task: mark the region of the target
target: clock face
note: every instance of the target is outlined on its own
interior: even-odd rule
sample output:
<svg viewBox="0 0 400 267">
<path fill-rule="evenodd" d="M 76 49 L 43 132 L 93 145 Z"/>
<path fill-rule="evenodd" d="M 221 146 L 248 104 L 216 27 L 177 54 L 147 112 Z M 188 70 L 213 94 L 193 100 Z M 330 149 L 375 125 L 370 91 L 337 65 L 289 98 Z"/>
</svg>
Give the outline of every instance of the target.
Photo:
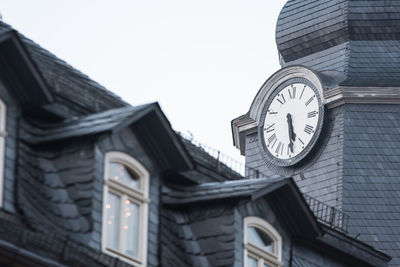
<svg viewBox="0 0 400 267">
<path fill-rule="evenodd" d="M 321 127 L 323 114 L 323 107 L 317 90 L 310 85 L 302 82 L 294 82 L 277 88 L 272 94 L 264 110 L 265 115 L 262 130 L 262 137 L 265 149 L 270 157 L 284 163 L 284 165 L 291 165 L 296 163 L 303 158 L 314 143 Z"/>
</svg>

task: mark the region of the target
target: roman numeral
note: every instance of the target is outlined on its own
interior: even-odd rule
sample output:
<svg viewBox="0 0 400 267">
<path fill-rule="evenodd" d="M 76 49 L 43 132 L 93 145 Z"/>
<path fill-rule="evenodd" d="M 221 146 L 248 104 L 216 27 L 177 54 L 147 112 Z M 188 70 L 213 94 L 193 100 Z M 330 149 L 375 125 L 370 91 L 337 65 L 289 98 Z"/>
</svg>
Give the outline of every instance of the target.
<svg viewBox="0 0 400 267">
<path fill-rule="evenodd" d="M 263 129 L 267 132 L 265 133 L 269 133 L 275 130 L 274 126 L 275 124 L 275 123 Z"/>
<path fill-rule="evenodd" d="M 276 141 L 276 133 L 275 133 L 268 138 L 268 142 L 269 144 L 273 142 L 275 139 Z"/>
<path fill-rule="evenodd" d="M 278 112 L 270 112 L 267 114 L 273 115 L 278 114 Z"/>
<path fill-rule="evenodd" d="M 275 151 L 276 154 L 278 154 L 282 145 L 282 144 L 280 141 Z"/>
<path fill-rule="evenodd" d="M 293 84 L 291 88 L 288 88 L 289 97 L 292 99 L 294 99 L 296 96 L 296 87 L 294 87 Z"/>
<path fill-rule="evenodd" d="M 274 139 L 272 146 L 271 144 L 271 148 L 272 150 L 275 145 L 278 139 Z"/>
<path fill-rule="evenodd" d="M 277 101 L 281 103 L 282 104 L 286 103 L 286 101 L 283 94 L 279 94 L 281 95 L 278 95 Z M 281 99 L 278 98 L 282 97 L 281 98 Z"/>
<path fill-rule="evenodd" d="M 305 85 L 304 87 L 301 94 L 299 99 L 302 99 L 303 94 L 306 87 Z"/>
<path fill-rule="evenodd" d="M 303 146 L 304 144 L 304 142 L 299 138 L 297 139 L 300 141 Z"/>
<path fill-rule="evenodd" d="M 308 113 L 307 116 L 309 118 L 317 117 L 315 116 L 319 113 L 316 111 L 312 111 Z"/>
<path fill-rule="evenodd" d="M 304 132 L 308 133 L 306 134 L 311 134 L 313 131 L 313 127 L 307 124 L 305 127 Z"/>
<path fill-rule="evenodd" d="M 307 106 L 314 100 L 315 96 L 315 95 L 311 97 L 305 104 Z"/>
</svg>

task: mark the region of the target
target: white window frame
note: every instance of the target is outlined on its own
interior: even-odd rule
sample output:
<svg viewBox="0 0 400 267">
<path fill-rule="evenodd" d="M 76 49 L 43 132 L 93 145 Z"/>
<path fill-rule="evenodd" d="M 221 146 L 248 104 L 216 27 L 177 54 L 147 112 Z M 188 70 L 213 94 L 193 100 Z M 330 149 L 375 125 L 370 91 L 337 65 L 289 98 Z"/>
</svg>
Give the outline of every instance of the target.
<svg viewBox="0 0 400 267">
<path fill-rule="evenodd" d="M 247 267 L 247 257 L 250 256 L 258 260 L 258 267 L 264 267 L 264 263 L 274 267 L 283 266 L 282 259 L 282 239 L 280 235 L 276 229 L 266 221 L 258 217 L 251 216 L 244 218 L 243 229 L 244 236 L 243 241 L 244 251 L 243 266 Z M 247 227 L 254 227 L 262 231 L 270 237 L 274 242 L 274 253 L 269 252 L 247 241 Z"/>
<path fill-rule="evenodd" d="M 0 207 L 3 207 L 3 199 L 4 193 L 3 195 L 4 189 L 4 172 L 5 152 L 5 139 L 7 134 L 6 131 L 6 106 L 4 102 L 0 99 Z"/>
<path fill-rule="evenodd" d="M 106 153 L 105 157 L 104 172 L 103 201 L 102 239 L 102 249 L 104 253 L 111 255 L 136 266 L 144 267 L 147 266 L 147 254 L 148 232 L 148 211 L 150 199 L 149 198 L 149 188 L 150 174 L 141 163 L 130 156 L 124 153 L 114 151 Z M 138 255 L 138 257 L 136 258 L 126 255 L 119 251 L 114 250 L 106 247 L 106 216 L 105 207 L 107 200 L 108 192 L 111 192 L 120 196 L 120 203 L 124 203 L 128 198 L 139 205 Z M 138 174 L 140 180 L 139 185 L 139 189 L 131 188 L 115 180 L 109 179 L 108 175 L 110 162 L 117 162 L 122 164 L 137 174 Z M 122 244 L 124 237 L 122 233 L 122 227 L 120 227 L 119 237 L 120 237 L 119 243 Z M 120 216 L 120 225 L 122 225 L 122 216 Z"/>
</svg>

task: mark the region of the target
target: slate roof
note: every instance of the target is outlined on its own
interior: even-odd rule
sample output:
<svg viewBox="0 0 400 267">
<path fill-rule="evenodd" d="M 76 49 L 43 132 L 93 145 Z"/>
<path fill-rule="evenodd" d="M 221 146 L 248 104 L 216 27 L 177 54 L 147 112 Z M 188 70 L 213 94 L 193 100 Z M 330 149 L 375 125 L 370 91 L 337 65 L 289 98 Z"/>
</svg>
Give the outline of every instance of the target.
<svg viewBox="0 0 400 267">
<path fill-rule="evenodd" d="M 168 187 L 163 187 L 162 194 L 163 192 L 163 202 L 167 204 L 181 204 L 194 203 L 202 201 L 231 198 L 242 197 L 250 197 L 254 198 L 266 193 L 265 189 L 274 190 L 288 183 L 290 178 L 260 178 L 258 179 L 246 179 L 235 181 L 231 181 L 212 183 L 206 183 L 199 185 L 187 187 L 172 186 Z"/>
<path fill-rule="evenodd" d="M 77 118 L 73 118 L 57 123 L 47 124 L 36 122 L 22 124 L 21 131 L 21 137 L 25 142 L 33 144 L 39 144 L 63 140 L 75 137 L 78 137 L 88 135 L 93 135 L 101 132 L 117 130 L 123 126 L 129 125 L 151 110 L 152 106 L 157 104 L 145 104 L 147 105 L 135 106 L 136 107 L 129 106 L 110 110 Z"/>
<path fill-rule="evenodd" d="M 162 229 L 162 262 L 168 266 L 190 266 L 194 265 L 207 266 L 232 266 L 235 260 L 235 256 L 233 252 L 235 238 L 241 241 L 241 236 L 235 236 L 238 230 L 234 228 L 235 223 L 241 220 L 234 211 L 240 200 L 245 199 L 253 201 L 270 194 L 269 200 L 272 205 L 279 198 L 280 204 L 276 206 L 283 213 L 278 216 L 285 214 L 290 217 L 290 221 L 295 221 L 299 231 L 304 234 L 303 223 L 305 213 L 297 213 L 302 210 L 301 205 L 288 212 L 283 212 L 287 207 L 293 205 L 293 201 L 304 202 L 299 199 L 293 199 L 288 191 L 280 190 L 291 182 L 291 178 L 261 178 L 213 183 L 191 186 L 162 186 L 162 201 L 165 205 L 162 211 L 161 225 Z M 341 246 L 352 246 L 360 248 L 363 253 L 367 251 L 376 253 L 374 249 L 347 235 L 327 228 L 327 232 L 333 232 L 343 244 L 333 244 Z M 297 256 L 293 259 L 296 266 L 318 266 L 313 256 L 307 261 L 307 254 L 304 258 Z M 378 253 L 387 261 L 389 256 Z M 316 222 L 315 218 L 305 224 Z M 329 244 L 330 237 L 325 239 Z M 241 227 L 240 223 L 236 225 Z"/>
<path fill-rule="evenodd" d="M 234 209 L 236 204 L 232 201 L 218 201 L 223 199 L 236 200 L 240 198 L 256 198 L 267 194 L 290 182 L 290 178 L 272 179 L 253 179 L 212 183 L 185 187 L 181 186 L 164 186 L 162 190 L 162 202 L 166 204 L 162 210 L 161 226 L 162 232 L 162 263 L 167 266 L 233 266 L 237 257 L 236 253 L 243 253 L 235 251 L 235 243 L 242 238 L 237 236 L 238 231 L 237 227 L 241 227 L 240 219 Z"/>
<path fill-rule="evenodd" d="M 399 71 L 400 67 L 400 18 L 400 6 L 399 1 L 385 1 L 381 0 L 375 1 L 323 0 L 319 1 L 289 0 L 282 10 L 278 20 L 276 31 L 276 39 L 279 51 L 282 58 L 283 66 L 287 66 L 300 64 L 329 75 L 340 76 L 339 84 L 346 86 L 398 86 L 400 79 Z"/>
<path fill-rule="evenodd" d="M 159 104 L 153 103 L 137 106 L 130 106 L 108 110 L 98 113 L 69 119 L 55 123 L 43 123 L 36 121 L 25 121 L 21 123 L 20 132 L 20 138 L 26 143 L 35 145 L 49 143 L 85 136 L 94 135 L 105 132 L 117 131 L 126 126 L 131 124 L 142 117 L 153 109 Z M 179 138 L 194 162 L 206 168 L 211 172 L 215 172 L 224 177 L 224 180 L 242 179 L 244 177 L 233 170 L 228 166 L 215 158 L 208 153 L 201 147 L 195 145 L 189 140 L 179 135 Z"/>
<path fill-rule="evenodd" d="M 21 136 L 24 141 L 37 144 L 62 140 L 78 136 L 91 135 L 101 132 L 111 130 L 119 123 L 124 124 L 124 120 L 131 116 L 140 116 L 141 108 L 144 113 L 146 106 L 132 107 L 127 104 L 119 97 L 68 64 L 23 35 L 17 32 L 16 33 L 24 45 L 34 64 L 40 72 L 51 91 L 56 97 L 56 103 L 73 102 L 75 107 L 80 106 L 77 118 L 47 125 L 36 122 L 27 122 L 22 125 L 23 130 Z M 214 158 L 201 148 L 194 145 L 189 141 L 183 138 L 181 140 L 189 153 L 197 163 L 211 170 L 216 170 L 228 179 L 238 179 L 243 177 L 224 164 Z M 13 31 L 12 26 L 0 21 L 0 35 Z M 90 113 L 93 113 L 105 111 L 110 109 L 114 109 L 107 112 L 85 117 L 80 116 Z"/>
<path fill-rule="evenodd" d="M 80 107 L 78 111 L 84 114 L 125 106 L 128 104 L 116 95 L 71 66 L 20 33 L 16 32 L 35 65 L 40 72 L 52 93 L 56 96 L 56 100 L 60 102 L 66 101 L 74 103 L 75 107 Z M 8 32 L 13 31 L 12 27 L 4 22 L 0 21 L 0 35 Z"/>
<path fill-rule="evenodd" d="M 343 9 L 347 1 L 345 0 L 321 0 L 317 1 L 307 0 L 289 0 L 283 8 L 279 16 L 276 29 L 276 40 L 279 51 L 285 62 L 289 62 L 313 53 L 324 50 L 342 43 L 348 40 L 348 34 L 346 28 L 346 14 Z"/>
</svg>

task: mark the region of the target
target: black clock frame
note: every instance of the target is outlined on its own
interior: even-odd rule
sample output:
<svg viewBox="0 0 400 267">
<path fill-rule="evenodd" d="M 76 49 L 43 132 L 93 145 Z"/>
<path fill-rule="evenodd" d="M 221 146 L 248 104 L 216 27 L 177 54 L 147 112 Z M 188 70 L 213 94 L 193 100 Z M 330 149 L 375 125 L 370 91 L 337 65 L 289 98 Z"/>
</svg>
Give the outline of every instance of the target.
<svg viewBox="0 0 400 267">
<path fill-rule="evenodd" d="M 286 167 L 293 166 L 299 163 L 306 158 L 315 146 L 320 136 L 324 122 L 324 113 L 325 109 L 323 104 L 322 97 L 319 91 L 315 85 L 310 81 L 306 79 L 301 77 L 291 78 L 283 82 L 278 86 L 274 90 L 270 95 L 262 110 L 260 121 L 258 128 L 258 139 L 259 145 L 262 149 L 262 155 L 265 162 L 270 165 L 270 164 L 281 167 Z M 301 83 L 306 85 L 310 87 L 314 92 L 318 101 L 319 107 L 319 116 L 317 126 L 315 130 L 314 134 L 310 141 L 303 151 L 294 157 L 289 159 L 277 159 L 274 155 L 270 153 L 266 146 L 265 142 L 264 133 L 264 127 L 265 119 L 268 109 L 276 95 L 282 91 L 285 87 L 295 83 Z"/>
</svg>

